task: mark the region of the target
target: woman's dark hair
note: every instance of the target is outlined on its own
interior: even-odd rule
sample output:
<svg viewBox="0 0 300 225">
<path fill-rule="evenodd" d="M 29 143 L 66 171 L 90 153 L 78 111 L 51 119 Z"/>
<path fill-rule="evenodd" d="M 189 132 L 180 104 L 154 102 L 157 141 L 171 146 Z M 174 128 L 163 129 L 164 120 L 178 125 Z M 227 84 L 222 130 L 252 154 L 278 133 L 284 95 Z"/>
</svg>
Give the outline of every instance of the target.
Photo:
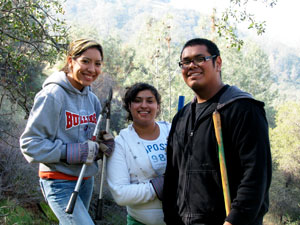
<svg viewBox="0 0 300 225">
<path fill-rule="evenodd" d="M 128 113 L 127 118 L 128 121 L 132 121 L 133 119 L 129 108 L 131 103 L 132 102 L 134 101 L 137 95 L 140 91 L 148 90 L 152 92 L 153 96 L 154 95 L 158 105 L 160 106 L 161 102 L 161 95 L 160 95 L 155 87 L 149 84 L 141 82 L 137 83 L 136 83 L 129 87 L 126 87 L 126 92 L 123 99 L 123 106 L 124 108 L 127 112 Z M 159 115 L 160 111 L 156 114 Z"/>
<path fill-rule="evenodd" d="M 68 59 L 70 57 L 73 59 L 75 59 L 79 57 L 87 50 L 91 48 L 95 48 L 99 51 L 101 56 L 101 60 L 103 60 L 103 50 L 101 45 L 97 42 L 93 40 L 87 39 L 79 39 L 74 41 L 69 45 L 69 46 L 66 59 L 66 62 L 64 66 L 61 70 L 62 72 L 63 70 L 66 74 L 70 72 L 69 70 Z"/>
</svg>

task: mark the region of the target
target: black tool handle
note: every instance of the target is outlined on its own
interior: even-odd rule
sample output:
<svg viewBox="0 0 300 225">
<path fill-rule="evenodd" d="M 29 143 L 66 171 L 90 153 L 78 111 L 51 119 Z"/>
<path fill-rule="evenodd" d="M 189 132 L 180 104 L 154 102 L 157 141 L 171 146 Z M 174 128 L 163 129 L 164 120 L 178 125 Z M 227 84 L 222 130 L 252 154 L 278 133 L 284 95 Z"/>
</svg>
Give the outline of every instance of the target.
<svg viewBox="0 0 300 225">
<path fill-rule="evenodd" d="M 98 199 L 97 204 L 96 219 L 97 220 L 101 220 L 103 216 L 103 205 L 104 205 L 103 203 L 104 199 Z"/>
<path fill-rule="evenodd" d="M 65 211 L 66 213 L 71 214 L 73 213 L 74 208 L 78 194 L 78 193 L 77 191 L 73 191 L 73 192 L 69 201 L 67 207 Z"/>
</svg>

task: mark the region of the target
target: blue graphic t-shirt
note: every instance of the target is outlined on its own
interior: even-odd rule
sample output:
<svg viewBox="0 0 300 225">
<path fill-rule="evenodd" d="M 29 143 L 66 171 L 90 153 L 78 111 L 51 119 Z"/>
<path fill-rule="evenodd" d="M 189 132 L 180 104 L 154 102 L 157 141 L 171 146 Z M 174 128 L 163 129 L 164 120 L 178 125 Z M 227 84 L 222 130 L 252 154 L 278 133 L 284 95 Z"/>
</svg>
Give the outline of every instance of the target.
<svg viewBox="0 0 300 225">
<path fill-rule="evenodd" d="M 160 136 L 155 140 L 146 140 L 142 139 L 142 142 L 144 146 L 149 158 L 153 168 L 158 175 L 160 175 L 164 174 L 167 160 L 166 155 L 167 137 L 162 130 L 162 126 L 160 126 Z"/>
</svg>

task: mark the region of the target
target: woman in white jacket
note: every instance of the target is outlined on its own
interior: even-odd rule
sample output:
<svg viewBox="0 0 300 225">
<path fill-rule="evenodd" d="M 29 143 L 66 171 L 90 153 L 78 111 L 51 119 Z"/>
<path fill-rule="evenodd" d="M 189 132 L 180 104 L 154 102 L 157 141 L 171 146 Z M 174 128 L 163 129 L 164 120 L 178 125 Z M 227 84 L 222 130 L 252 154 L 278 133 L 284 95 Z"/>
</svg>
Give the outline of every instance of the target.
<svg viewBox="0 0 300 225">
<path fill-rule="evenodd" d="M 108 160 L 107 165 L 107 179 L 110 190 L 117 204 L 127 207 L 127 225 L 139 224 L 154 225 L 164 225 L 161 200 L 163 181 L 163 175 L 165 171 L 166 163 L 166 151 L 167 139 L 170 128 L 170 124 L 166 122 L 156 122 L 155 119 L 160 110 L 161 98 L 157 90 L 151 85 L 144 83 L 137 83 L 127 89 L 123 101 L 123 105 L 128 113 L 127 119 L 134 122 L 126 128 L 120 131 L 119 135 L 115 138 L 115 149 L 112 155 Z"/>
</svg>

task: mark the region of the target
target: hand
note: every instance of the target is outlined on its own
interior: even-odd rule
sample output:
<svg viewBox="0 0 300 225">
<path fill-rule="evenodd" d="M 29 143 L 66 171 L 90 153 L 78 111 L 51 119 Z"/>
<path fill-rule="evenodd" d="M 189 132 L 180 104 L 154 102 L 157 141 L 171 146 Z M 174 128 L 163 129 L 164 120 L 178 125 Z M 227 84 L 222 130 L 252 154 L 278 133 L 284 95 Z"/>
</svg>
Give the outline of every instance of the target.
<svg viewBox="0 0 300 225">
<path fill-rule="evenodd" d="M 98 159 L 102 158 L 103 154 L 104 153 L 108 158 L 111 155 L 114 149 L 115 144 L 114 141 L 114 137 L 109 133 L 105 131 L 101 131 L 100 130 L 99 135 L 97 138 L 97 142 L 99 143 L 99 147 L 100 151 L 97 157 L 97 159 Z"/>
<path fill-rule="evenodd" d="M 160 176 L 159 176 L 155 178 L 150 180 L 150 182 L 152 185 L 155 191 L 158 198 L 158 199 L 162 201 L 163 197 L 163 190 L 164 180 L 164 176 L 162 175 Z"/>
<path fill-rule="evenodd" d="M 232 225 L 232 224 L 226 221 L 225 222 L 223 225 Z"/>
<path fill-rule="evenodd" d="M 82 143 L 73 143 L 67 144 L 67 162 L 70 164 L 75 164 L 84 163 L 88 165 L 92 164 L 96 158 L 98 154 L 99 150 L 99 144 L 96 142 L 89 140 L 86 141 Z"/>
</svg>

